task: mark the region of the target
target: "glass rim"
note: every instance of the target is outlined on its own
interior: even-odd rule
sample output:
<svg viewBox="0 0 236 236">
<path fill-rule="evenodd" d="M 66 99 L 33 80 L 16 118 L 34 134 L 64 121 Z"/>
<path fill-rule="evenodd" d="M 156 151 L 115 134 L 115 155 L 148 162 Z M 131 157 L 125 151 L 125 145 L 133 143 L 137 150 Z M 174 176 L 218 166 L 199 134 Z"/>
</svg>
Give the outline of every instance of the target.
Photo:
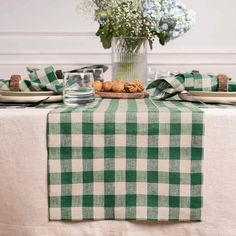
<svg viewBox="0 0 236 236">
<path fill-rule="evenodd" d="M 64 77 L 68 76 L 69 75 L 75 75 L 88 74 L 93 75 L 93 73 L 91 72 L 73 72 L 75 73 L 71 72 L 66 72 L 65 74 L 64 72 Z"/>
</svg>

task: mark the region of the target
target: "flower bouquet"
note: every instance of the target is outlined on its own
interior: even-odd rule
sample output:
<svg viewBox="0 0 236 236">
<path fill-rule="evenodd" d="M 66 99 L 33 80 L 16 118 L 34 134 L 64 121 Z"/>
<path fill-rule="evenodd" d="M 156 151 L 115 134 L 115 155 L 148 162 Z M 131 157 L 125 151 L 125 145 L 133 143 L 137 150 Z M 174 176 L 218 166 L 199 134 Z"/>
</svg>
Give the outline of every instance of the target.
<svg viewBox="0 0 236 236">
<path fill-rule="evenodd" d="M 178 38 L 191 29 L 194 21 L 193 12 L 188 10 L 180 0 L 92 0 L 95 7 L 95 18 L 99 24 L 99 28 L 96 34 L 100 38 L 104 48 L 113 48 L 113 79 L 122 79 L 126 80 L 139 79 L 143 81 L 146 79 L 146 71 L 147 67 L 146 63 L 147 59 L 146 52 L 148 43 L 152 50 L 155 38 L 158 38 L 161 45 L 164 45 L 171 40 Z"/>
</svg>

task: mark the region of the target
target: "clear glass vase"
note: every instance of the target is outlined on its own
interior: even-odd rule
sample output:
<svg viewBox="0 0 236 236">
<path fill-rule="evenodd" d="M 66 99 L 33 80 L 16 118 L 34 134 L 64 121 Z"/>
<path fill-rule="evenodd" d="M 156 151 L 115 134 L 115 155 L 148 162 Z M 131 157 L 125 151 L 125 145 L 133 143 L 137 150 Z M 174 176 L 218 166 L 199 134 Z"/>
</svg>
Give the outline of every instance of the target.
<svg viewBox="0 0 236 236">
<path fill-rule="evenodd" d="M 112 41 L 112 80 L 121 80 L 125 82 L 129 81 L 140 80 L 145 86 L 147 83 L 147 42 L 146 38 L 138 37 L 114 37 Z"/>
</svg>

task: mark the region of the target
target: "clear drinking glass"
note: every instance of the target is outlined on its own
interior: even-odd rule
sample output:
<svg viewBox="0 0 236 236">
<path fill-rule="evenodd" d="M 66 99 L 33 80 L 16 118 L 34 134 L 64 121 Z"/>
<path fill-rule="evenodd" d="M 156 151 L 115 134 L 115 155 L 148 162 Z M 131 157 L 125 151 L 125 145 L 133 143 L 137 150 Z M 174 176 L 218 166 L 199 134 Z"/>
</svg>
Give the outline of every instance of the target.
<svg viewBox="0 0 236 236">
<path fill-rule="evenodd" d="M 91 68 L 83 70 L 86 72 L 90 72 L 93 73 L 94 77 L 94 81 L 98 81 L 96 80 L 103 82 L 104 82 L 104 76 L 103 69 L 101 68 Z"/>
<path fill-rule="evenodd" d="M 64 79 L 63 98 L 64 104 L 69 106 L 84 105 L 93 102 L 95 99 L 95 92 L 92 86 L 94 81 L 94 78 L 93 73 L 88 72 L 84 72 L 82 73 L 65 73 Z"/>
</svg>

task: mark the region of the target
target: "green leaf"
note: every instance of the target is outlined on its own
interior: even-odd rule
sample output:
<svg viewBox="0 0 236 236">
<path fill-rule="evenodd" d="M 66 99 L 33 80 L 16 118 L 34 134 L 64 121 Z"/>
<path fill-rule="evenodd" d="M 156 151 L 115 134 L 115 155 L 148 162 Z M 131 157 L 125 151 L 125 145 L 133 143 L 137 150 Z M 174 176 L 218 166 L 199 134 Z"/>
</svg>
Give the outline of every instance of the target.
<svg viewBox="0 0 236 236">
<path fill-rule="evenodd" d="M 149 42 L 149 46 L 152 51 L 153 48 L 153 41 L 152 40 L 148 40 Z"/>
<path fill-rule="evenodd" d="M 164 35 L 163 34 L 159 34 L 159 40 L 160 44 L 164 46 L 166 41 L 166 39 Z"/>
<path fill-rule="evenodd" d="M 96 35 L 99 36 L 100 36 L 101 41 L 104 48 L 106 49 L 111 48 L 112 39 L 112 35 L 109 31 L 109 26 L 107 25 L 103 26 L 100 26 L 100 27 L 97 32 Z"/>
</svg>

